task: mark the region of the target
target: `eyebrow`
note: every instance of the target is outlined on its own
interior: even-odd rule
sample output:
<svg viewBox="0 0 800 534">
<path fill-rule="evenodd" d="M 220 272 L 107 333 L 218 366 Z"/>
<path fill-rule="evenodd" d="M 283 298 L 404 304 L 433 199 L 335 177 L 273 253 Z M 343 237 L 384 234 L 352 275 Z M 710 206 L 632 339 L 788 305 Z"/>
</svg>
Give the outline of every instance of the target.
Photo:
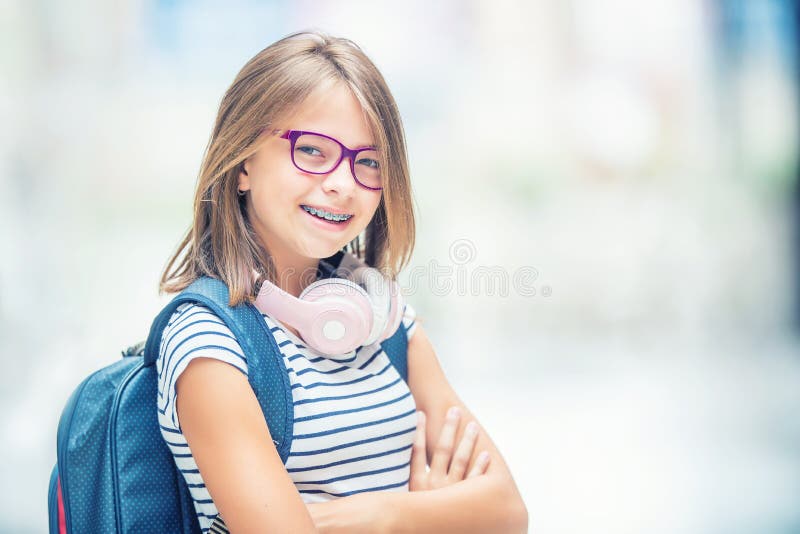
<svg viewBox="0 0 800 534">
<path fill-rule="evenodd" d="M 345 143 L 340 139 L 334 136 L 330 136 L 338 140 L 347 146 L 349 146 L 352 148 L 377 147 L 375 143 L 363 142 L 350 145 L 346 143 Z M 319 132 L 317 133 L 321 133 L 323 132 Z M 330 134 L 326 134 L 324 135 L 328 135 Z"/>
<path fill-rule="evenodd" d="M 360 143 L 353 146 L 357 147 L 373 147 L 377 149 L 377 143 L 371 142 L 366 142 L 364 143 Z"/>
<path fill-rule="evenodd" d="M 280 129 L 283 131 L 288 130 L 296 130 L 309 132 L 331 137 L 348 146 L 352 148 L 357 148 L 372 147 L 378 149 L 377 143 L 371 142 L 362 142 L 351 145 L 342 141 L 339 137 L 332 135 L 325 131 L 320 131 L 313 128 L 301 128 L 293 127 L 291 128 Z"/>
</svg>

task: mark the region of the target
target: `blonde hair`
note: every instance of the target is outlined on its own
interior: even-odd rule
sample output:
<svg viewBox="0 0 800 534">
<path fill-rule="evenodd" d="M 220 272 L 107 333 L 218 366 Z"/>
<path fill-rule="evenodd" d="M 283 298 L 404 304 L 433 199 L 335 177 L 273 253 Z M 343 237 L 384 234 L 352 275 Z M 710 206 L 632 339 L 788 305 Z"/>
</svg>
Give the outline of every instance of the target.
<svg viewBox="0 0 800 534">
<path fill-rule="evenodd" d="M 262 245 L 249 220 L 246 202 L 237 193 L 240 168 L 244 161 L 258 150 L 258 137 L 263 130 L 289 114 L 313 92 L 331 82 L 344 83 L 360 103 L 379 151 L 383 178 L 382 196 L 375 214 L 364 232 L 364 247 L 358 237 L 347 245 L 349 250 L 393 279 L 409 261 L 414 245 L 415 225 L 404 132 L 396 104 L 382 76 L 373 63 L 354 42 L 315 31 L 294 33 L 268 46 L 245 64 L 223 97 L 199 173 L 194 203 L 193 224 L 166 265 L 160 281 L 160 293 L 180 292 L 200 276 L 208 276 L 222 280 L 228 286 L 231 306 L 254 299 L 255 289 L 265 277 L 274 282 L 277 274 L 268 252 Z M 262 273 L 256 281 L 253 276 L 254 271 Z"/>
</svg>

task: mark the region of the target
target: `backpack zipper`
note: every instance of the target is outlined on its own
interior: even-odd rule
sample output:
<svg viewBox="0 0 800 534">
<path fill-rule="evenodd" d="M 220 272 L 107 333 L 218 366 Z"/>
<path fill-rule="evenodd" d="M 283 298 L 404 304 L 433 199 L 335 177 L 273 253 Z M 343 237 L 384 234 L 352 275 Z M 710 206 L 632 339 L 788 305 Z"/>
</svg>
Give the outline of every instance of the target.
<svg viewBox="0 0 800 534">
<path fill-rule="evenodd" d="M 58 426 L 57 435 L 57 463 L 59 466 L 59 474 L 61 486 L 62 498 L 64 503 L 65 521 L 67 533 L 71 531 L 71 509 L 69 505 L 68 490 L 68 470 L 66 454 L 67 444 L 69 437 L 69 430 L 71 427 L 75 412 L 75 407 L 84 389 L 88 383 L 99 371 L 95 371 L 80 383 L 78 387 L 68 400 Z"/>
<path fill-rule="evenodd" d="M 116 389 L 116 393 L 111 406 L 111 415 L 108 425 L 108 436 L 110 460 L 112 475 L 112 487 L 114 490 L 114 512 L 116 528 L 116 532 L 122 532 L 121 517 L 120 511 L 121 507 L 119 491 L 118 469 L 116 451 L 116 441 L 114 437 L 116 429 L 118 406 L 121 396 L 131 379 L 143 368 L 143 359 L 134 365 L 132 369 L 126 374 Z"/>
</svg>

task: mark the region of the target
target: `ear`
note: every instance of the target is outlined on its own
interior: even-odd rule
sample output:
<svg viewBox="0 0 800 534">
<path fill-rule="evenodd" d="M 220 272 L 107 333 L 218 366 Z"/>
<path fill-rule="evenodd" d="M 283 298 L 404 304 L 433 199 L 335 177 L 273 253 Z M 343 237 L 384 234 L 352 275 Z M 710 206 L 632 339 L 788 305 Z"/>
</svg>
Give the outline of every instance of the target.
<svg viewBox="0 0 800 534">
<path fill-rule="evenodd" d="M 247 171 L 246 166 L 247 161 L 245 159 L 239 166 L 238 191 L 246 191 L 250 189 L 250 182 L 249 175 Z"/>
</svg>

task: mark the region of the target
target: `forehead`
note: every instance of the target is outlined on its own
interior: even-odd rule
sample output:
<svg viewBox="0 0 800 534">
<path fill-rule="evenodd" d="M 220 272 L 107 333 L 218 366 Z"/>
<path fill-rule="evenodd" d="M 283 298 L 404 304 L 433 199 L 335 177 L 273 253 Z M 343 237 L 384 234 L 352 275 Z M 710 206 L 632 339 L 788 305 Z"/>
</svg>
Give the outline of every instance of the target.
<svg viewBox="0 0 800 534">
<path fill-rule="evenodd" d="M 284 128 L 288 129 L 314 131 L 333 137 L 350 147 L 355 147 L 375 145 L 375 140 L 364 110 L 351 90 L 339 81 L 320 88 L 312 93 L 282 122 Z"/>
</svg>

